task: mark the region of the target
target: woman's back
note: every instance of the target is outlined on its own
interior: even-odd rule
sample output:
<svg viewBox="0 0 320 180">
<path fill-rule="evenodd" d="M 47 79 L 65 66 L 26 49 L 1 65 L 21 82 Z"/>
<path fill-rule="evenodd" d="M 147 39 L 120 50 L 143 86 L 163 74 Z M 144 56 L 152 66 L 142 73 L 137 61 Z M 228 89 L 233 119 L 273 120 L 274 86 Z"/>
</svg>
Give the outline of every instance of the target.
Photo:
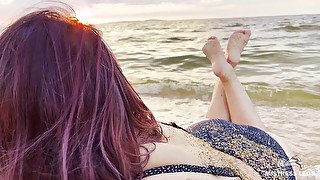
<svg viewBox="0 0 320 180">
<path fill-rule="evenodd" d="M 186 177 L 188 175 L 194 175 L 205 179 L 210 174 L 212 178 L 217 178 L 228 177 L 246 179 L 267 179 L 271 178 L 290 179 L 295 179 L 295 173 L 290 161 L 291 156 L 287 149 L 283 148 L 285 144 L 281 141 L 277 141 L 271 136 L 262 130 L 251 126 L 235 124 L 224 120 L 216 119 L 197 122 L 185 130 L 173 123 L 168 126 L 162 126 L 165 136 L 168 137 L 167 143 L 156 143 L 156 150 L 152 152 L 149 162 L 144 170 L 144 177 L 153 177 L 158 178 L 162 176 L 168 175 L 180 178 Z"/>
<path fill-rule="evenodd" d="M 235 179 L 240 174 L 242 178 L 251 179 L 260 179 L 260 175 L 250 166 L 240 160 L 219 151 L 214 150 L 209 144 L 195 137 L 188 132 L 179 128 L 174 128 L 174 127 L 162 124 L 163 134 L 167 137 L 167 141 L 162 143 L 155 143 L 156 148 L 151 154 L 148 162 L 144 169 L 145 179 L 170 178 L 168 177 L 183 179 L 193 178 L 198 179 L 229 179 L 226 176 L 229 170 L 227 167 L 237 171 L 239 174 L 234 176 L 229 173 L 230 179 Z M 146 144 L 145 146 L 152 150 L 154 146 L 153 144 Z M 141 154 L 145 153 L 143 148 L 141 150 Z M 218 172 L 212 172 L 219 168 Z"/>
</svg>

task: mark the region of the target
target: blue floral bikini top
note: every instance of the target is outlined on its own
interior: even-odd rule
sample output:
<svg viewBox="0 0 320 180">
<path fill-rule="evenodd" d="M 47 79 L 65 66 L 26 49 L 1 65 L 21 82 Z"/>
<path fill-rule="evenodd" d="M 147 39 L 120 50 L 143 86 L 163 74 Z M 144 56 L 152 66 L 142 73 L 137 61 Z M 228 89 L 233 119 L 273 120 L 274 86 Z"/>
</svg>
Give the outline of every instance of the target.
<svg viewBox="0 0 320 180">
<path fill-rule="evenodd" d="M 262 179 L 285 179 L 292 180 L 296 179 L 294 173 L 290 160 L 281 146 L 267 133 L 255 127 L 244 125 L 239 125 L 220 119 L 214 119 L 210 120 L 202 121 L 185 129 L 180 127 L 174 123 L 166 124 L 168 123 L 161 123 L 163 124 L 172 126 L 185 131 L 195 137 L 209 144 L 211 148 L 239 160 L 253 168 Z M 202 166 L 183 164 L 179 164 L 175 165 L 169 165 L 152 168 L 144 171 L 142 175 L 142 178 L 165 173 L 189 172 L 209 174 L 217 176 L 230 177 L 238 177 L 241 179 L 256 179 L 249 176 L 244 176 L 236 168 L 224 166 Z"/>
</svg>

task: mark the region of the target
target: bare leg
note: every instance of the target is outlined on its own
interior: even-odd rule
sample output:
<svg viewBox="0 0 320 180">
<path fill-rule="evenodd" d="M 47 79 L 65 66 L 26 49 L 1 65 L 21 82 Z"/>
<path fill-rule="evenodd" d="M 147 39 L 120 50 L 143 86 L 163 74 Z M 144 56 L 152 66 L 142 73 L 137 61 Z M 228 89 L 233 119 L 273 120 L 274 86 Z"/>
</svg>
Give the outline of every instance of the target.
<svg viewBox="0 0 320 180">
<path fill-rule="evenodd" d="M 207 57 L 212 63 L 213 72 L 219 77 L 222 83 L 226 96 L 227 102 L 230 112 L 231 118 L 234 123 L 245 125 L 249 125 L 257 127 L 261 129 L 265 130 L 265 127 L 261 121 L 251 101 L 244 88 L 238 79 L 231 65 L 227 63 L 227 61 L 224 56 L 219 42 L 216 37 L 212 37 L 203 48 L 203 52 L 205 53 Z"/>
<path fill-rule="evenodd" d="M 220 80 L 217 80 L 214 86 L 214 89 L 212 95 L 211 103 L 208 111 L 206 115 L 206 118 L 211 119 L 222 119 L 226 120 L 231 121 L 231 120 L 228 107 L 227 102 L 223 88 Z"/>
<path fill-rule="evenodd" d="M 261 121 L 254 107 L 254 106 L 244 88 L 238 79 L 235 74 L 235 72 L 231 72 L 233 73 L 230 73 L 229 77 L 223 81 L 222 82 L 225 92 L 232 121 L 237 124 L 245 125 L 249 125 L 257 127 L 261 129 L 266 130 L 266 129 L 264 125 Z"/>
<path fill-rule="evenodd" d="M 232 122 L 224 91 L 220 80 L 217 80 L 215 84 L 214 89 L 212 95 L 211 103 L 208 111 L 206 115 L 206 118 L 211 119 L 222 119 L 227 120 Z M 240 60 L 240 56 L 249 39 L 251 34 L 250 30 L 241 30 L 234 32 L 229 39 L 228 45 L 227 47 L 226 58 L 231 65 L 235 68 L 239 62 Z"/>
<path fill-rule="evenodd" d="M 244 88 L 238 79 L 231 65 L 227 63 L 222 51 L 219 41 L 213 36 L 210 41 L 203 47 L 203 51 L 206 55 L 208 59 L 212 62 L 212 67 L 213 71 L 220 79 L 225 93 L 229 108 L 232 121 L 238 124 L 244 125 L 248 125 L 256 127 L 261 129 L 269 133 L 281 146 L 289 157 L 293 157 L 295 154 L 288 145 L 283 139 L 273 134 L 266 131 L 266 128 L 260 119 L 251 101 Z M 299 176 L 299 169 L 294 166 L 295 174 Z"/>
</svg>

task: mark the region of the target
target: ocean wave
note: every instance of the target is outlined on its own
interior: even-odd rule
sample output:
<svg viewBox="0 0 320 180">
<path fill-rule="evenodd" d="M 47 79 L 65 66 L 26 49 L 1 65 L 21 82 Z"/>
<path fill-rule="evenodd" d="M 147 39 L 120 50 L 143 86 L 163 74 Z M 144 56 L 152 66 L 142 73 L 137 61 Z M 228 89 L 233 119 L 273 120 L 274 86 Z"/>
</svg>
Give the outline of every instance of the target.
<svg viewBox="0 0 320 180">
<path fill-rule="evenodd" d="M 181 68 L 192 69 L 190 68 L 204 67 L 208 65 L 208 62 L 205 57 L 203 57 L 192 55 L 184 55 L 182 56 L 176 56 L 163 58 L 157 59 L 154 60 L 156 64 L 161 65 L 166 65 L 181 64 L 180 66 Z"/>
<path fill-rule="evenodd" d="M 140 94 L 149 95 L 169 96 L 174 97 L 186 98 L 190 97 L 203 98 L 203 96 L 208 96 L 210 93 L 212 87 L 210 86 L 203 85 L 197 84 L 185 84 L 170 80 L 166 80 L 165 82 L 160 82 L 153 80 L 152 81 L 148 81 L 144 83 L 136 84 L 134 86 L 135 88 Z"/>
<path fill-rule="evenodd" d="M 274 30 L 278 30 L 293 31 L 315 31 L 320 30 L 320 25 L 302 24 L 304 25 L 296 25 L 298 26 L 291 25 L 287 25 L 279 28 L 275 28 Z"/>
<path fill-rule="evenodd" d="M 270 51 L 258 50 L 251 50 L 253 51 L 248 51 L 247 54 L 243 54 L 243 57 L 258 59 L 275 58 L 290 58 L 294 57 L 295 53 L 296 55 L 297 53 L 293 51 L 283 50 L 274 50 Z"/>
<path fill-rule="evenodd" d="M 309 92 L 302 89 L 278 88 L 278 89 L 270 87 L 264 84 L 248 83 L 250 84 L 245 84 L 246 90 L 250 97 L 255 101 L 261 102 L 265 104 L 276 106 L 287 106 L 316 108 L 320 108 L 320 95 L 313 92 Z M 148 81 L 145 83 L 135 84 L 134 86 L 137 91 L 141 94 L 146 95 L 167 97 L 180 98 L 193 98 L 205 100 L 208 100 L 211 95 L 213 87 L 209 85 L 204 85 L 196 83 L 185 84 L 172 81 L 162 82 L 152 81 Z"/>
<path fill-rule="evenodd" d="M 197 29 L 196 30 L 192 30 L 189 32 L 207 32 L 207 30 Z"/>
<path fill-rule="evenodd" d="M 245 26 L 243 24 L 239 23 L 233 23 L 235 24 L 230 24 L 223 27 L 240 27 Z"/>
<path fill-rule="evenodd" d="M 146 40 L 141 38 L 135 37 L 127 37 L 125 38 L 121 38 L 117 40 L 119 41 L 134 42 L 146 42 Z"/>
<path fill-rule="evenodd" d="M 183 37 L 170 37 L 164 40 L 159 41 L 162 43 L 174 43 L 188 41 L 193 41 L 197 38 Z"/>
</svg>

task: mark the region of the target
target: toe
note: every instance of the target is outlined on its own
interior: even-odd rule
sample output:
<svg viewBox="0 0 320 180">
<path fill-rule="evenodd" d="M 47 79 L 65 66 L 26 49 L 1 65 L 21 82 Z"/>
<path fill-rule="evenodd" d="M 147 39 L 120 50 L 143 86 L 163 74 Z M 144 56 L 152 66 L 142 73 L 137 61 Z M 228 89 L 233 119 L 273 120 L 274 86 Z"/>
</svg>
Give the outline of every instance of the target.
<svg viewBox="0 0 320 180">
<path fill-rule="evenodd" d="M 207 40 L 214 40 L 218 38 L 216 36 L 212 36 Z"/>
<path fill-rule="evenodd" d="M 233 33 L 234 34 L 240 34 L 248 36 L 251 36 L 251 30 L 245 29 L 241 30 L 238 30 Z"/>
<path fill-rule="evenodd" d="M 246 34 L 246 31 L 244 30 L 240 30 L 240 33 L 244 35 Z"/>
<path fill-rule="evenodd" d="M 251 30 L 243 30 L 245 35 L 249 36 L 250 38 L 251 34 Z"/>
<path fill-rule="evenodd" d="M 231 36 L 232 38 L 232 36 L 236 36 L 240 34 L 243 34 L 244 31 L 242 30 L 238 30 L 234 32 L 233 32 Z"/>
</svg>

